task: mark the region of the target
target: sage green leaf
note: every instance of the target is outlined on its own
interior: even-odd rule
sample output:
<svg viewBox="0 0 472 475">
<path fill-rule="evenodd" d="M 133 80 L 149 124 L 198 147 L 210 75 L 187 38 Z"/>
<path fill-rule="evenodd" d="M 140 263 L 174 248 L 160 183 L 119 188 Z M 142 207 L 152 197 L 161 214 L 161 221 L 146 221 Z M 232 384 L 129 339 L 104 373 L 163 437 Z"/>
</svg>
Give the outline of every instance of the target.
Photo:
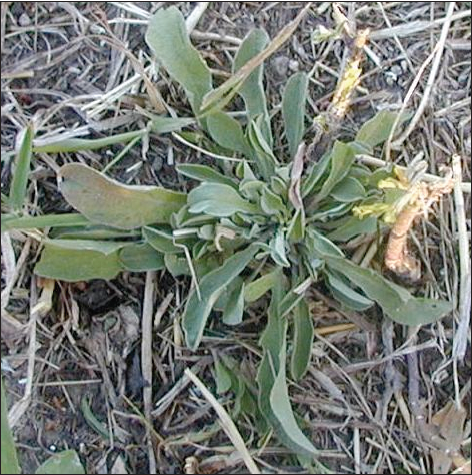
<svg viewBox="0 0 472 475">
<path fill-rule="evenodd" d="M 301 294 L 295 293 L 293 289 L 285 294 L 281 301 L 279 305 L 279 313 L 282 318 L 286 316 L 295 309 L 299 302 L 303 300 L 304 296 Z"/>
<path fill-rule="evenodd" d="M 33 152 L 38 153 L 69 153 L 90 150 L 94 150 L 106 147 L 116 144 L 122 144 L 125 142 L 129 142 L 135 139 L 143 137 L 148 134 L 148 129 L 142 129 L 140 130 L 132 131 L 96 139 L 68 138 L 64 139 L 58 137 L 57 140 L 53 141 L 48 140 L 48 143 L 43 143 L 38 140 L 33 143 Z"/>
<path fill-rule="evenodd" d="M 353 150 L 347 145 L 339 141 L 336 141 L 331 152 L 331 166 L 329 174 L 321 189 L 316 196 L 315 201 L 318 202 L 329 195 L 333 189 L 348 173 L 350 168 L 354 161 L 355 156 Z"/>
<path fill-rule="evenodd" d="M 168 270 L 173 277 L 183 276 L 183 275 L 187 276 L 191 276 L 191 273 L 187 258 L 183 256 L 173 253 L 165 253 L 164 256 L 164 261 L 166 269 Z"/>
<path fill-rule="evenodd" d="M 307 96 L 308 76 L 303 72 L 299 72 L 292 75 L 287 82 L 282 99 L 282 114 L 284 122 L 286 136 L 288 141 L 290 158 L 293 158 L 297 151 L 298 147 L 302 140 L 305 132 L 305 108 Z"/>
<path fill-rule="evenodd" d="M 320 255 L 323 259 L 325 255 L 329 256 L 340 257 L 344 257 L 344 255 L 340 249 L 328 239 L 312 228 L 308 229 L 306 244 L 307 248 L 313 253 Z"/>
<path fill-rule="evenodd" d="M 55 227 L 49 232 L 48 237 L 52 239 L 92 240 L 130 239 L 141 237 L 141 232 L 138 230 L 122 230 L 106 226 L 89 224 L 90 225 L 78 226 L 73 226 Z"/>
<path fill-rule="evenodd" d="M 181 129 L 189 126 L 195 124 L 196 120 L 193 118 L 175 117 L 171 117 L 159 116 L 155 115 L 151 120 L 149 126 L 150 130 L 155 133 L 160 134 L 168 133 L 176 131 L 180 131 Z"/>
<path fill-rule="evenodd" d="M 244 294 L 245 290 L 244 281 L 232 291 L 230 295 L 227 303 L 223 312 L 222 318 L 223 322 L 227 325 L 237 325 L 241 323 L 243 318 L 244 308 Z"/>
<path fill-rule="evenodd" d="M 366 197 L 366 192 L 364 188 L 360 182 L 355 178 L 347 176 L 338 183 L 332 190 L 330 194 L 335 199 L 340 202 L 352 202 L 357 201 L 362 199 Z"/>
<path fill-rule="evenodd" d="M 15 158 L 13 175 L 10 188 L 9 203 L 13 211 L 18 212 L 25 204 L 25 200 L 26 196 L 28 179 L 31 165 L 32 149 L 32 145 L 34 133 L 32 125 L 30 125 L 20 132 L 18 140 L 18 150 Z"/>
<path fill-rule="evenodd" d="M 6 397 L 2 377 L 1 384 L 1 474 L 20 474 L 21 472 L 18 461 L 17 452 L 8 420 L 8 411 L 6 401 Z"/>
<path fill-rule="evenodd" d="M 317 454 L 316 449 L 310 441 L 303 433 L 299 427 L 296 420 L 290 403 L 286 379 L 285 358 L 285 340 L 280 350 L 280 369 L 275 379 L 270 395 L 270 403 L 274 416 L 279 424 L 276 428 L 276 433 L 285 445 L 296 452 L 304 455 L 313 456 Z"/>
<path fill-rule="evenodd" d="M 222 217 L 231 216 L 238 212 L 253 214 L 258 213 L 258 207 L 246 200 L 242 198 L 236 190 L 230 186 L 224 184 L 203 182 L 189 193 L 188 200 L 189 209 L 190 213 L 205 213 L 209 215 Z"/>
<path fill-rule="evenodd" d="M 183 175 L 196 180 L 223 184 L 231 186 L 234 188 L 238 187 L 233 180 L 217 171 L 213 168 L 205 165 L 195 164 L 182 164 L 176 166 L 177 171 Z"/>
<path fill-rule="evenodd" d="M 286 246 L 285 235 L 283 229 L 279 227 L 276 232 L 274 237 L 270 240 L 269 245 L 270 252 L 271 256 L 275 263 L 283 267 L 290 267 L 290 263 L 287 258 L 286 251 Z"/>
<path fill-rule="evenodd" d="M 65 450 L 50 457 L 36 470 L 35 474 L 65 475 L 63 474 L 81 475 L 86 473 L 75 450 Z"/>
<path fill-rule="evenodd" d="M 119 249 L 126 245 L 127 242 L 71 240 L 46 240 L 44 246 L 40 261 L 36 265 L 34 269 L 35 274 L 52 279 L 61 280 L 72 282 L 79 281 L 84 281 L 94 279 L 113 279 L 122 269 L 118 255 Z"/>
<path fill-rule="evenodd" d="M 201 116 L 210 113 L 216 108 L 220 109 L 227 105 L 238 92 L 241 86 L 251 73 L 288 40 L 296 29 L 302 19 L 309 9 L 309 4 L 300 11 L 295 19 L 284 27 L 265 49 L 249 60 L 221 85 L 216 89 L 207 94 L 204 98 L 200 112 Z"/>
<path fill-rule="evenodd" d="M 328 278 L 329 286 L 333 293 L 333 294 L 341 303 L 354 310 L 363 311 L 372 306 L 374 302 L 354 290 L 345 283 L 342 279 L 335 276 L 333 272 L 325 271 L 325 273 Z"/>
<path fill-rule="evenodd" d="M 252 245 L 244 250 L 236 253 L 225 261 L 222 266 L 211 271 L 202 278 L 199 284 L 201 299 L 195 289 L 191 290 L 182 320 L 182 325 L 185 335 L 187 345 L 191 350 L 196 350 L 201 340 L 208 317 L 214 304 L 225 287 L 235 278 L 239 275 L 254 257 L 259 246 Z"/>
<path fill-rule="evenodd" d="M 303 241 L 305 234 L 305 214 L 303 208 L 297 210 L 290 222 L 287 232 L 287 238 L 289 242 L 296 243 Z"/>
<path fill-rule="evenodd" d="M 376 146 L 386 141 L 390 134 L 393 126 L 398 116 L 398 112 L 386 110 L 382 110 L 364 124 L 359 130 L 354 141 L 367 145 L 372 149 Z M 410 117 L 410 113 L 403 113 L 398 124 L 400 125 Z"/>
<path fill-rule="evenodd" d="M 272 271 L 245 285 L 244 298 L 246 302 L 253 302 L 259 299 L 264 295 L 276 285 L 277 281 L 281 279 L 281 268 L 276 268 Z"/>
<path fill-rule="evenodd" d="M 264 119 L 261 129 L 263 135 L 268 144 L 272 147 L 273 142 L 270 123 L 270 119 L 267 107 L 266 96 L 263 83 L 263 66 L 261 63 L 243 82 L 239 90 L 239 94 L 243 97 L 246 107 L 249 120 L 259 115 L 263 115 Z M 238 70 L 251 59 L 262 51 L 269 41 L 269 37 L 265 31 L 260 29 L 254 29 L 244 39 L 239 48 L 235 56 L 233 67 L 233 73 Z"/>
<path fill-rule="evenodd" d="M 243 154 L 248 155 L 248 145 L 241 126 L 238 121 L 226 113 L 220 111 L 216 111 L 207 117 L 207 124 L 209 133 L 215 142 L 221 146 L 234 152 L 238 152 Z"/>
<path fill-rule="evenodd" d="M 371 216 L 361 219 L 355 216 L 349 216 L 349 218 L 342 224 L 326 235 L 329 240 L 345 242 L 361 234 L 370 234 L 376 232 L 378 219 L 374 216 Z"/>
<path fill-rule="evenodd" d="M 147 243 L 160 253 L 182 253 L 185 251 L 180 247 L 176 246 L 173 242 L 172 230 L 159 229 L 148 226 L 142 227 L 142 232 L 143 236 Z"/>
<path fill-rule="evenodd" d="M 165 268 L 164 260 L 164 256 L 162 253 L 158 252 L 151 246 L 147 243 L 132 243 L 122 248 L 119 252 L 119 257 L 121 265 L 127 270 L 137 272 L 156 270 L 160 270 Z"/>
<path fill-rule="evenodd" d="M 215 374 L 216 390 L 217 394 L 221 395 L 225 393 L 231 389 L 232 383 L 231 373 L 221 361 L 218 357 L 215 360 Z"/>
<path fill-rule="evenodd" d="M 416 298 L 410 294 L 407 290 L 387 280 L 382 276 L 373 270 L 362 268 L 345 259 L 328 256 L 323 256 L 329 267 L 337 271 L 348 278 L 354 285 L 362 289 L 367 297 L 377 302 L 386 314 L 393 320 L 399 323 L 407 325 L 420 325 L 433 322 L 443 317 L 452 310 L 452 306 L 449 302 L 424 298 Z"/>
<path fill-rule="evenodd" d="M 302 182 L 302 197 L 305 197 L 314 191 L 315 188 L 318 183 L 327 170 L 330 163 L 332 155 L 332 151 L 330 152 L 326 152 L 319 160 L 313 164 L 311 168 L 306 175 L 306 178 Z"/>
<path fill-rule="evenodd" d="M 318 211 L 311 213 L 309 218 L 310 222 L 318 221 L 329 224 L 333 219 L 344 215 L 351 210 L 352 206 L 350 203 L 340 203 L 332 198 L 328 198 L 320 208 L 318 208 Z"/>
<path fill-rule="evenodd" d="M 292 378 L 296 381 L 300 380 L 306 372 L 311 360 L 311 354 L 313 343 L 314 331 L 313 320 L 307 303 L 305 299 L 301 299 L 293 310 L 293 350 L 290 362 L 290 366 Z"/>
<path fill-rule="evenodd" d="M 1 230 L 2 232 L 14 229 L 20 230 L 25 229 L 52 227 L 84 226 L 91 224 L 90 221 L 79 213 L 65 213 L 63 214 L 55 214 L 39 216 L 22 216 L 20 217 L 2 214 L 1 217 Z"/>
<path fill-rule="evenodd" d="M 260 205 L 262 210 L 268 215 L 273 215 L 282 216 L 282 217 L 286 215 L 288 211 L 281 198 L 272 191 L 265 185 L 261 189 L 261 194 Z"/>
<path fill-rule="evenodd" d="M 259 173 L 266 183 L 270 182 L 270 178 L 274 175 L 275 169 L 278 163 L 270 147 L 264 137 L 260 128 L 260 122 L 262 121 L 251 120 L 247 129 L 247 138 L 252 151 L 252 157 Z M 259 120 L 262 116 L 258 116 Z"/>
<path fill-rule="evenodd" d="M 185 194 L 167 190 L 159 187 L 147 186 L 134 186 L 124 185 L 83 164 L 67 164 L 60 168 L 59 175 L 61 179 L 60 190 L 67 201 L 91 221 L 96 223 L 109 225 L 121 229 L 131 229 L 154 223 L 168 223 L 173 212 L 177 212 L 186 202 Z"/>
<path fill-rule="evenodd" d="M 199 53 L 191 44 L 182 13 L 173 5 L 166 9 L 159 9 L 154 16 L 150 19 L 145 38 L 147 43 L 157 58 L 172 78 L 182 85 L 185 91 L 194 112 L 199 110 L 204 96 L 212 89 L 212 83 L 211 72 Z"/>
</svg>

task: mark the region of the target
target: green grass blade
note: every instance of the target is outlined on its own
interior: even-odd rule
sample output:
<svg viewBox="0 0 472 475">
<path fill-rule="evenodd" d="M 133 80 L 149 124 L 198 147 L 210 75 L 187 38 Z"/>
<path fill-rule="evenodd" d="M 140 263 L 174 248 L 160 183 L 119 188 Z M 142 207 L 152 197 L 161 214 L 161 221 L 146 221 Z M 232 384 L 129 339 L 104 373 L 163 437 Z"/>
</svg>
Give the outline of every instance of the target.
<svg viewBox="0 0 472 475">
<path fill-rule="evenodd" d="M 142 137 L 148 133 L 147 129 L 140 129 L 142 130 L 128 132 L 97 139 L 79 139 L 79 138 L 59 140 L 43 145 L 33 145 L 33 152 L 54 153 L 61 153 L 94 150 L 110 146 L 116 144 L 130 141 L 137 138 Z"/>
<path fill-rule="evenodd" d="M 23 206 L 24 207 L 27 188 L 28 178 L 30 171 L 32 152 L 32 145 L 34 132 L 32 126 L 28 126 L 22 133 L 22 135 L 19 141 L 19 149 L 15 161 L 15 168 L 10 190 L 9 200 L 11 208 L 15 211 L 20 211 Z"/>
<path fill-rule="evenodd" d="M 52 214 L 53 215 L 35 216 L 34 217 L 26 216 L 20 217 L 8 215 L 1 215 L 1 230 L 2 232 L 15 229 L 19 230 L 36 228 L 55 227 L 82 226 L 91 225 L 90 221 L 82 215 L 78 213 L 67 213 L 58 215 Z"/>
</svg>

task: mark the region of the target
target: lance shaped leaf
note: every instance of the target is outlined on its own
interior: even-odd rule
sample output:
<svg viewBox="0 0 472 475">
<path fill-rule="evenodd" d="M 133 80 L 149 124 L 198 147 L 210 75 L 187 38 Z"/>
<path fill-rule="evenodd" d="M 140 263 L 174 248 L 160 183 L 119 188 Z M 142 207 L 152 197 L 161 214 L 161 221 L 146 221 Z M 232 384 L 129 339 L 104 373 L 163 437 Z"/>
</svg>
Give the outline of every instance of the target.
<svg viewBox="0 0 472 475">
<path fill-rule="evenodd" d="M 122 229 L 131 229 L 154 223 L 168 223 L 172 214 L 178 211 L 186 202 L 185 194 L 167 190 L 161 187 L 124 185 L 83 164 L 67 164 L 60 168 L 59 172 L 60 184 L 60 191 L 68 202 L 92 222 L 103 224 Z"/>
<path fill-rule="evenodd" d="M 314 331 L 313 321 L 306 300 L 301 299 L 293 310 L 293 351 L 291 356 L 290 365 L 291 374 L 295 381 L 300 380 L 307 370 L 311 359 L 311 352 L 313 343 Z"/>
<path fill-rule="evenodd" d="M 302 71 L 291 76 L 287 82 L 283 95 L 282 102 L 282 113 L 285 127 L 285 131 L 289 146 L 290 157 L 294 157 L 305 133 L 305 107 L 307 95 L 308 75 Z"/>
<path fill-rule="evenodd" d="M 239 93 L 243 98 L 246 106 L 249 119 L 254 119 L 257 115 L 262 115 L 264 119 L 261 130 L 268 144 L 272 147 L 272 136 L 270 124 L 270 119 L 267 107 L 266 96 L 263 83 L 263 65 L 259 64 L 240 86 Z M 265 31 L 260 29 L 254 29 L 244 39 L 239 48 L 235 56 L 233 67 L 233 73 L 238 70 L 251 59 L 262 51 L 269 41 L 269 37 Z"/>
<path fill-rule="evenodd" d="M 194 351 L 200 343 L 208 317 L 216 301 L 227 285 L 240 274 L 254 257 L 259 246 L 253 245 L 242 251 L 236 253 L 225 261 L 221 267 L 211 271 L 203 277 L 199 283 L 200 295 L 200 300 L 196 290 L 193 289 L 188 299 L 184 315 L 182 321 L 182 325 L 185 335 L 187 346 Z"/>
<path fill-rule="evenodd" d="M 361 127 L 356 136 L 355 141 L 368 146 L 371 150 L 376 146 L 386 141 L 390 134 L 395 121 L 397 120 L 398 112 L 384 110 L 376 114 L 373 118 L 369 120 Z M 399 126 L 412 115 L 408 113 L 403 113 L 399 121 Z"/>
<path fill-rule="evenodd" d="M 362 268 L 345 259 L 325 255 L 323 257 L 330 268 L 334 269 L 349 279 L 353 284 L 361 289 L 369 299 L 376 301 L 386 314 L 393 320 L 399 323 L 407 325 L 419 325 L 433 322 L 443 317 L 452 310 L 452 306 L 449 302 L 424 298 L 417 298 L 413 296 L 405 289 L 387 280 L 382 276 L 373 270 Z"/>
<path fill-rule="evenodd" d="M 182 13 L 175 6 L 164 9 L 159 9 L 150 20 L 145 39 L 147 43 L 157 58 L 174 80 L 183 86 L 192 108 L 195 113 L 199 110 L 204 96 L 212 89 L 212 83 L 211 72 L 199 53 L 191 44 Z"/>
</svg>

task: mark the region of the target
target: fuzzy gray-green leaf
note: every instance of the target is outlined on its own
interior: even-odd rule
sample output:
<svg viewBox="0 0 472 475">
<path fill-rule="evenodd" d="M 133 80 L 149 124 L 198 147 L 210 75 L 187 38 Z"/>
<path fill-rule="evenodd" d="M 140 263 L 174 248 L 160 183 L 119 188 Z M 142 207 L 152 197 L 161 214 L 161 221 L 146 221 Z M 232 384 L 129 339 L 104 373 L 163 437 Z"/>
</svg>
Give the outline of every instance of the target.
<svg viewBox="0 0 472 475">
<path fill-rule="evenodd" d="M 215 170 L 214 168 L 205 165 L 197 164 L 181 164 L 176 166 L 177 171 L 183 175 L 189 178 L 197 180 L 203 182 L 203 181 L 224 184 L 231 186 L 235 189 L 237 187 L 236 183 L 228 177 Z"/>
<path fill-rule="evenodd" d="M 20 137 L 18 141 L 18 150 L 15 161 L 15 167 L 10 189 L 9 201 L 10 205 L 14 211 L 20 211 L 23 206 L 24 207 L 27 188 L 27 184 L 30 171 L 30 167 L 32 154 L 32 144 L 34 132 L 32 126 L 28 126 L 20 133 Z"/>
<path fill-rule="evenodd" d="M 383 110 L 378 113 L 371 119 L 365 122 L 358 132 L 355 139 L 356 141 L 369 146 L 371 149 L 387 140 L 398 115 L 398 112 L 386 110 Z M 400 119 L 399 124 L 400 126 L 410 115 L 405 112 Z"/>
<path fill-rule="evenodd" d="M 61 240 L 46 240 L 44 246 L 40 261 L 36 265 L 34 269 L 35 274 L 48 278 L 73 282 L 78 281 L 84 281 L 94 279 L 112 279 L 123 269 L 120 263 L 118 252 L 127 242 L 99 241 Z"/>
<path fill-rule="evenodd" d="M 248 145 L 241 126 L 239 122 L 226 113 L 220 111 L 216 111 L 207 117 L 207 124 L 209 133 L 213 139 L 221 146 L 234 152 L 238 152 L 242 154 L 248 155 Z"/>
<path fill-rule="evenodd" d="M 285 127 L 285 131 L 289 146 L 290 157 L 293 158 L 297 151 L 298 147 L 302 140 L 305 132 L 305 108 L 307 93 L 308 78 L 306 73 L 302 72 L 298 72 L 291 76 L 287 82 L 283 95 L 282 102 L 282 113 Z"/>
<path fill-rule="evenodd" d="M 272 137 L 269 114 L 267 109 L 266 96 L 263 83 L 263 65 L 261 64 L 250 74 L 240 87 L 239 94 L 243 97 L 249 118 L 252 119 L 261 114 L 264 118 L 262 128 L 262 132 L 268 144 L 272 147 Z M 249 60 L 261 52 L 270 40 L 265 30 L 257 29 L 251 31 L 244 39 L 235 56 L 233 67 L 233 72 L 237 71 Z"/>
<path fill-rule="evenodd" d="M 200 343 L 207 320 L 213 306 L 221 293 L 230 282 L 239 275 L 254 257 L 258 248 L 257 246 L 250 246 L 244 250 L 236 253 L 225 261 L 222 266 L 210 272 L 203 277 L 199 283 L 200 294 L 201 299 L 195 289 L 190 293 L 182 320 L 182 325 L 185 335 L 187 346 L 194 351 Z"/>
<path fill-rule="evenodd" d="M 184 88 L 192 108 L 195 113 L 199 110 L 204 96 L 212 89 L 212 83 L 211 72 L 199 53 L 191 44 L 182 13 L 173 5 L 166 9 L 159 9 L 150 20 L 145 39 L 150 48 L 169 74 Z"/>
<path fill-rule="evenodd" d="M 306 372 L 310 362 L 313 343 L 314 332 L 313 321 L 306 301 L 302 298 L 298 303 L 293 312 L 293 351 L 291 357 L 290 364 L 291 374 L 295 381 L 299 381 Z"/>
<path fill-rule="evenodd" d="M 121 265 L 127 270 L 135 272 L 138 272 L 154 270 L 160 270 L 165 268 L 164 259 L 163 254 L 156 251 L 152 246 L 147 243 L 133 243 L 125 246 L 119 252 L 119 257 Z"/>
<path fill-rule="evenodd" d="M 257 206 L 242 198 L 240 194 L 232 187 L 224 184 L 204 182 L 189 193 L 188 198 L 189 211 L 192 213 L 205 213 L 209 215 L 222 217 L 231 216 L 237 212 L 250 213 L 258 213 Z"/>
<path fill-rule="evenodd" d="M 66 164 L 60 168 L 59 175 L 61 179 L 60 190 L 67 201 L 91 221 L 96 223 L 103 224 L 122 229 L 131 229 L 154 223 L 165 223 L 169 222 L 171 214 L 178 211 L 186 202 L 185 194 L 151 186 L 134 186 L 124 185 L 83 164 Z"/>
<path fill-rule="evenodd" d="M 227 325 L 238 325 L 242 321 L 244 309 L 244 281 L 231 292 L 223 312 L 222 318 L 223 322 Z"/>
</svg>

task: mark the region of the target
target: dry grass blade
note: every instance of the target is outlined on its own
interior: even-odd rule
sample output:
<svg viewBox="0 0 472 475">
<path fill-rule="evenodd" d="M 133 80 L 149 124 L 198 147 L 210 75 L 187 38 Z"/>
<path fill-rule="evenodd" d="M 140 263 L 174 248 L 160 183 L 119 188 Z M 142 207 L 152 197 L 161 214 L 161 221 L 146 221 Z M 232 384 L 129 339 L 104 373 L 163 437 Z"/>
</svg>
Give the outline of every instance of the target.
<svg viewBox="0 0 472 475">
<path fill-rule="evenodd" d="M 216 106 L 224 107 L 234 96 L 237 92 L 238 87 L 251 73 L 257 67 L 283 45 L 292 35 L 311 6 L 310 1 L 301 11 L 294 20 L 282 29 L 278 34 L 263 51 L 255 56 L 250 60 L 218 88 L 209 93 L 204 99 L 202 105 L 200 113 L 203 116 L 209 113 Z"/>
<path fill-rule="evenodd" d="M 455 2 L 450 2 L 448 8 L 445 21 L 443 25 L 440 37 L 435 48 L 436 52 L 429 76 L 425 87 L 421 101 L 405 132 L 391 145 L 395 148 L 399 148 L 402 144 L 415 128 L 428 103 L 431 92 L 436 79 L 448 34 L 452 19 L 452 15 L 455 7 Z M 392 137 L 393 137 L 393 132 L 389 138 L 389 143 Z M 392 132 L 395 130 L 392 127 Z"/>
<path fill-rule="evenodd" d="M 152 351 L 153 301 L 156 273 L 156 271 L 146 272 L 146 277 L 143 306 L 142 319 L 142 334 L 141 353 L 142 377 L 146 383 L 143 389 L 144 413 L 147 420 L 151 422 L 152 400 Z M 150 430 L 146 427 L 147 431 L 147 437 L 149 464 L 149 474 L 156 474 L 156 463 L 151 436 Z"/>
<path fill-rule="evenodd" d="M 251 474 L 259 474 L 261 473 L 251 456 L 241 436 L 234 423 L 227 412 L 219 403 L 216 399 L 196 375 L 188 368 L 185 371 L 185 375 L 197 386 L 204 396 L 213 407 L 220 419 L 223 429 L 228 436 L 235 447 L 241 455 L 248 469 Z"/>
<path fill-rule="evenodd" d="M 454 335 L 453 352 L 453 357 L 460 360 L 464 359 L 467 345 L 468 331 L 470 319 L 471 301 L 471 282 L 469 244 L 467 234 L 466 218 L 463 194 L 460 185 L 462 178 L 461 159 L 459 155 L 454 155 L 452 159 L 452 163 L 454 178 L 454 197 L 459 247 L 460 271 L 459 304 L 459 324 Z"/>
</svg>

